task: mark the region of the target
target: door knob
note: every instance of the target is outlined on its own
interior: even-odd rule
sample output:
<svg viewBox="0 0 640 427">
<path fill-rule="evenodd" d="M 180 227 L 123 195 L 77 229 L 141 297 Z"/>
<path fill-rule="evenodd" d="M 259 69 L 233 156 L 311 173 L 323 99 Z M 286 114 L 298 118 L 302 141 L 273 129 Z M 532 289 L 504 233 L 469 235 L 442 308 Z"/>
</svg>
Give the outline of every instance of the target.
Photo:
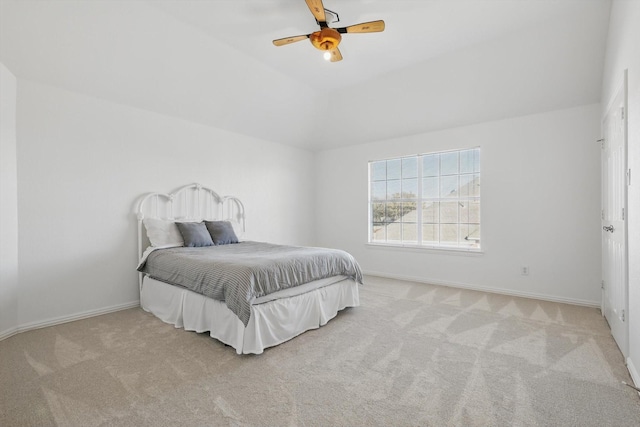
<svg viewBox="0 0 640 427">
<path fill-rule="evenodd" d="M 603 226 L 603 230 L 606 231 L 613 233 L 614 232 L 614 228 L 611 224 L 611 226 Z"/>
</svg>

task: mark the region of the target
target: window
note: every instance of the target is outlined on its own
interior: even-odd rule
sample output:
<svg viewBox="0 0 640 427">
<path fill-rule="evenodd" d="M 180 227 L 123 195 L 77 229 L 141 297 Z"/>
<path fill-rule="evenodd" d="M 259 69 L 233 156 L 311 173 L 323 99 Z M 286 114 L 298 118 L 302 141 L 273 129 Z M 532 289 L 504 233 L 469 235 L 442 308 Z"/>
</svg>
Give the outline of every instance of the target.
<svg viewBox="0 0 640 427">
<path fill-rule="evenodd" d="M 418 246 L 437 248 L 480 249 L 480 148 L 441 152 L 369 162 L 369 242 L 379 244 Z"/>
</svg>

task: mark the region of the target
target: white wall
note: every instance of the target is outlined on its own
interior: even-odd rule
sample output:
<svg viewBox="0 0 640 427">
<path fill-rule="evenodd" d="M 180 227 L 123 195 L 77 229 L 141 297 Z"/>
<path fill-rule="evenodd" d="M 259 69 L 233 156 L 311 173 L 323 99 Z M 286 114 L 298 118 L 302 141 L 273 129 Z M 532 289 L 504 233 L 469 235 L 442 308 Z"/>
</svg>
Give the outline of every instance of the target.
<svg viewBox="0 0 640 427">
<path fill-rule="evenodd" d="M 17 327 L 18 265 L 18 224 L 16 138 L 16 78 L 4 65 L 0 63 L 0 192 L 0 254 L 0 339 L 13 333 Z"/>
<path fill-rule="evenodd" d="M 312 100 L 314 93 L 310 87 L 292 80 L 283 74 L 227 45 L 204 31 L 170 15 L 154 5 L 159 2 L 98 0 L 86 1 L 45 1 L 1 0 L 0 5 L 0 60 L 20 79 L 27 79 L 174 117 L 186 119 L 216 128 L 267 140 L 297 144 L 309 143 L 316 136 L 307 129 L 318 119 Z M 213 27 L 224 15 L 216 15 L 209 18 L 209 26 Z M 274 49 L 267 37 L 251 43 L 264 42 L 266 50 Z"/>
<path fill-rule="evenodd" d="M 472 287 L 508 293 L 597 305 L 600 299 L 600 150 L 596 141 L 600 133 L 600 105 L 592 105 L 406 137 L 369 143 L 352 147 L 325 151 L 318 154 L 316 168 L 319 172 L 317 180 L 318 192 L 317 216 L 319 245 L 342 248 L 352 253 L 367 272 L 422 281 Z M 416 249 L 381 248 L 367 245 L 367 161 L 391 157 L 475 146 L 481 146 L 482 188 L 482 234 L 484 254 L 472 256 Z M 530 268 L 530 276 L 520 276 L 519 269 L 524 264 Z"/>
<path fill-rule="evenodd" d="M 134 203 L 141 194 L 152 191 L 168 192 L 181 185 L 196 182 L 211 187 L 222 195 L 236 195 L 246 204 L 248 239 L 294 244 L 312 244 L 314 239 L 313 180 L 314 163 L 311 152 L 240 135 L 175 118 L 71 92 L 23 79 L 18 79 L 17 125 L 18 203 L 20 214 L 19 244 L 20 278 L 18 321 L 21 328 L 33 327 L 46 322 L 129 305 L 138 299 L 136 264 L 136 222 L 133 212 Z"/>
<path fill-rule="evenodd" d="M 633 0 L 624 1 L 615 0 L 612 5 L 604 72 L 602 102 L 603 108 L 602 115 L 604 116 L 608 102 L 615 94 L 622 81 L 624 70 L 628 70 L 628 150 L 629 166 L 632 171 L 632 185 L 628 187 L 628 205 L 629 215 L 628 219 L 629 291 L 629 354 L 627 363 L 637 385 L 640 385 L 640 2 Z"/>
</svg>

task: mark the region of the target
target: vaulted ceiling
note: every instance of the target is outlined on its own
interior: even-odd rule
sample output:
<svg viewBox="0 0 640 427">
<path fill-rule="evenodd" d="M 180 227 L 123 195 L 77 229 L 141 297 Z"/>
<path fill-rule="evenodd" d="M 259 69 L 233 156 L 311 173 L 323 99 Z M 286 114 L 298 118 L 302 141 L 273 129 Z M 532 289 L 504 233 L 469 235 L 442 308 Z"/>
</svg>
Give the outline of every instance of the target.
<svg viewBox="0 0 640 427">
<path fill-rule="evenodd" d="M 387 24 L 383 33 L 344 35 L 340 48 L 345 60 L 330 64 L 306 41 L 275 48 L 270 40 L 315 31 L 316 23 L 303 0 L 201 0 L 65 1 L 1 0 L 0 5 L 0 59 L 17 77 L 243 134 L 313 150 L 319 150 L 599 102 L 611 0 L 324 0 L 325 7 L 339 14 L 339 27 L 382 18 Z"/>
</svg>

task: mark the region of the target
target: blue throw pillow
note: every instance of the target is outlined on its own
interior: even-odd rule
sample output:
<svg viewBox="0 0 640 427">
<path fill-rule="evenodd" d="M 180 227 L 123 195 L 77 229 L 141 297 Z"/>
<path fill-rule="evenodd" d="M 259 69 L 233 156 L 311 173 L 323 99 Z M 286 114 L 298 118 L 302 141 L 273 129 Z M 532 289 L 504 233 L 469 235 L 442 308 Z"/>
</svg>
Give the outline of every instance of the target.
<svg viewBox="0 0 640 427">
<path fill-rule="evenodd" d="M 212 246 L 214 243 L 203 221 L 198 223 L 194 222 L 175 222 L 184 240 L 184 246 L 189 247 L 195 247 Z"/>
<path fill-rule="evenodd" d="M 206 228 L 208 231 L 212 240 L 214 245 L 224 245 L 229 244 L 238 243 L 239 241 L 234 231 L 232 224 L 228 221 L 205 221 Z"/>
</svg>

